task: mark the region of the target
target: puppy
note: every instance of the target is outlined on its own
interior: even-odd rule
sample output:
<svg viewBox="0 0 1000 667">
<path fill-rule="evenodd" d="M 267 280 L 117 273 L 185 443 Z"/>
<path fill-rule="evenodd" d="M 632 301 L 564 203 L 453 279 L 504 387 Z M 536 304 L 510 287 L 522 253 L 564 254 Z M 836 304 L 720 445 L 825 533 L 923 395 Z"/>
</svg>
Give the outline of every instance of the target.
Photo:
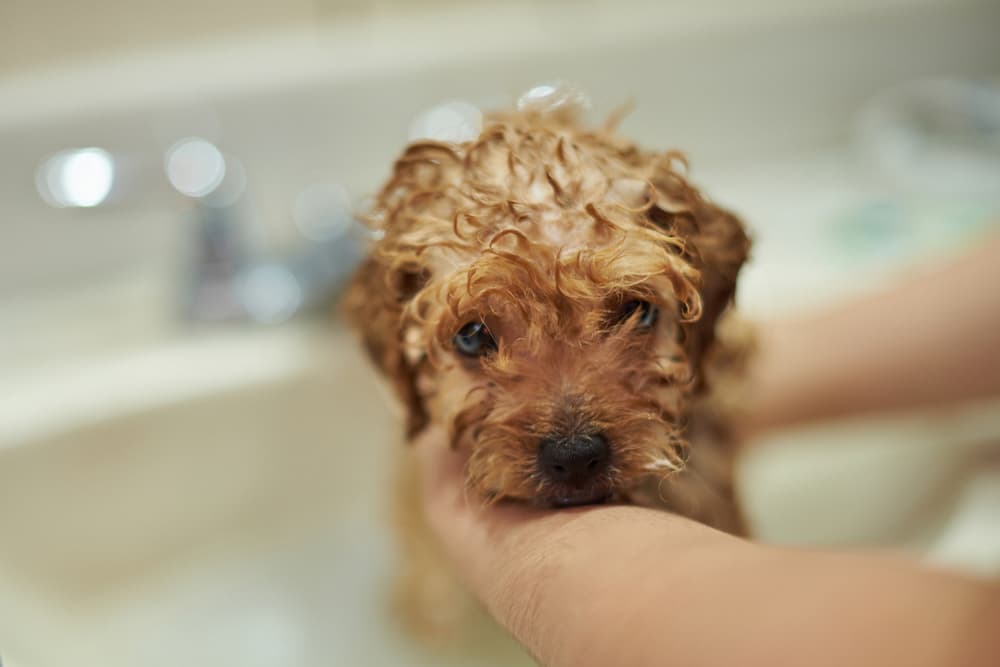
<svg viewBox="0 0 1000 667">
<path fill-rule="evenodd" d="M 366 221 L 378 237 L 347 290 L 344 307 L 376 369 L 389 381 L 404 408 L 407 439 L 433 423 L 447 431 L 449 445 L 468 454 L 465 481 L 470 496 L 484 502 L 517 501 L 545 508 L 615 501 L 665 508 L 734 533 L 745 529 L 733 495 L 731 441 L 725 412 L 711 390 L 725 372 L 739 374 L 746 345 L 727 343 L 719 331 L 751 244 L 739 218 L 705 198 L 688 180 L 682 154 L 644 151 L 607 128 L 582 128 L 568 112 L 528 111 L 490 115 L 477 139 L 461 143 L 416 142 L 404 149 Z M 417 483 L 407 462 L 400 485 L 399 518 L 408 550 L 401 593 L 411 620 L 425 633 L 440 631 L 461 616 L 447 573 L 418 513 Z"/>
</svg>

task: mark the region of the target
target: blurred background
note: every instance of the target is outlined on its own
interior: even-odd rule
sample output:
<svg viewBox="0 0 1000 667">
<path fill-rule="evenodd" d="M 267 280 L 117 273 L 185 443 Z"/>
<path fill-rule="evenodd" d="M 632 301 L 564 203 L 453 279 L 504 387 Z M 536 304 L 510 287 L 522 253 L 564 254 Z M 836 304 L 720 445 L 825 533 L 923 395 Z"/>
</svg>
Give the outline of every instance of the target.
<svg viewBox="0 0 1000 667">
<path fill-rule="evenodd" d="M 650 148 L 680 148 L 690 155 L 694 180 L 750 223 L 757 243 L 738 298 L 748 315 L 765 318 L 816 308 L 885 284 L 903 267 L 958 251 L 1000 227 L 1000 3 L 991 0 L 661 0 L 411 0 L 94 0 L 1 0 L 0 5 L 0 658 L 7 667 L 210 665 L 508 665 L 526 661 L 508 646 L 437 656 L 411 643 L 396 625 L 385 601 L 396 558 L 386 520 L 396 425 L 373 377 L 331 307 L 367 240 L 354 220 L 408 139 L 459 135 L 479 126 L 481 109 L 512 106 L 521 95 L 547 96 L 557 81 L 569 80 L 589 95 L 594 122 L 630 99 L 638 104 L 621 129 Z M 792 544 L 897 546 L 965 571 L 1000 574 L 1000 402 L 988 401 L 950 409 L 817 425 L 774 436 L 748 456 L 741 469 L 744 502 L 761 538 Z"/>
</svg>

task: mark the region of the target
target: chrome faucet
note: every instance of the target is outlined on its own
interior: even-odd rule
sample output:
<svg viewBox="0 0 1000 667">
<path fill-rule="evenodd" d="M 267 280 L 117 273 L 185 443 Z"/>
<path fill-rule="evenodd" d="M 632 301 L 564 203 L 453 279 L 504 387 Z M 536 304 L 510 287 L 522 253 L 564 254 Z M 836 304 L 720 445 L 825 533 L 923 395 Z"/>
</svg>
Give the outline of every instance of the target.
<svg viewBox="0 0 1000 667">
<path fill-rule="evenodd" d="M 358 262 L 362 251 L 362 228 L 354 219 L 346 191 L 337 185 L 313 185 L 299 194 L 293 206 L 293 215 L 302 243 L 290 253 L 278 256 L 267 253 L 253 243 L 253 217 L 245 194 L 246 178 L 237 160 L 225 157 L 225 174 L 211 191 L 194 196 L 189 249 L 186 254 L 181 301 L 181 315 L 188 321 L 278 323 L 322 305 L 342 286 Z M 186 192 L 175 183 L 175 188 L 191 197 L 192 187 Z"/>
</svg>

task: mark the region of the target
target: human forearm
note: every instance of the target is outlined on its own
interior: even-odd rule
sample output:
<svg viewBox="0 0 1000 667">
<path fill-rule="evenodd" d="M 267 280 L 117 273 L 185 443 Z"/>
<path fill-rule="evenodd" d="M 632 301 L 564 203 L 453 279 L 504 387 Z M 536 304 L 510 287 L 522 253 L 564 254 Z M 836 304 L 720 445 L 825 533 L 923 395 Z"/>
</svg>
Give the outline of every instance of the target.
<svg viewBox="0 0 1000 667">
<path fill-rule="evenodd" d="M 636 507 L 604 507 L 544 512 L 509 506 L 484 509 L 467 506 L 457 479 L 460 469 L 441 473 L 440 462 L 449 460 L 448 452 L 425 452 L 428 516 L 460 575 L 495 618 L 548 667 L 581 667 L 615 665 L 803 665 L 988 665 L 1000 655 L 1000 591 L 990 584 L 928 570 L 906 559 L 888 556 L 815 553 L 759 546 L 673 515 Z"/>
<path fill-rule="evenodd" d="M 754 432 L 781 425 L 858 413 L 918 407 L 1000 394 L 1000 238 L 994 238 L 974 251 L 935 268 L 901 277 L 891 287 L 865 298 L 846 303 L 819 314 L 762 324 L 760 353 L 754 367 L 748 431 Z"/>
<path fill-rule="evenodd" d="M 995 664 L 1000 652 L 995 630 L 1000 624 L 1000 594 L 983 584 L 927 571 L 905 560 L 885 557 L 810 554 L 763 548 L 733 539 L 680 519 L 653 522 L 637 532 L 635 523 L 647 521 L 624 509 L 593 511 L 578 518 L 566 535 L 557 533 L 561 553 L 547 560 L 545 574 L 532 583 L 521 582 L 517 588 L 535 591 L 538 598 L 526 613 L 513 614 L 512 631 L 535 651 L 543 665 L 583 667 L 603 665 L 733 665 L 772 667 L 777 664 L 950 666 Z"/>
</svg>

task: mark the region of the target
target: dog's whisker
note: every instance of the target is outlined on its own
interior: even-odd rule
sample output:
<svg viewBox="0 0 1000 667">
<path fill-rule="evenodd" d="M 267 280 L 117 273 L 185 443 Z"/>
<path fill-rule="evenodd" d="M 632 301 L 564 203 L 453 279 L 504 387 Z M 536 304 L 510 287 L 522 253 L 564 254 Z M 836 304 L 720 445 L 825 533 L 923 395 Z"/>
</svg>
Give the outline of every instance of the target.
<svg viewBox="0 0 1000 667">
<path fill-rule="evenodd" d="M 664 490 L 664 485 L 669 482 L 671 475 L 663 475 L 658 479 L 657 486 L 657 496 L 659 500 L 665 504 L 669 502 Z"/>
<path fill-rule="evenodd" d="M 678 472 L 682 470 L 683 466 L 666 457 L 660 457 L 654 459 L 645 465 L 643 469 L 653 472 L 658 472 L 664 470 L 668 470 L 674 472 Z"/>
</svg>

